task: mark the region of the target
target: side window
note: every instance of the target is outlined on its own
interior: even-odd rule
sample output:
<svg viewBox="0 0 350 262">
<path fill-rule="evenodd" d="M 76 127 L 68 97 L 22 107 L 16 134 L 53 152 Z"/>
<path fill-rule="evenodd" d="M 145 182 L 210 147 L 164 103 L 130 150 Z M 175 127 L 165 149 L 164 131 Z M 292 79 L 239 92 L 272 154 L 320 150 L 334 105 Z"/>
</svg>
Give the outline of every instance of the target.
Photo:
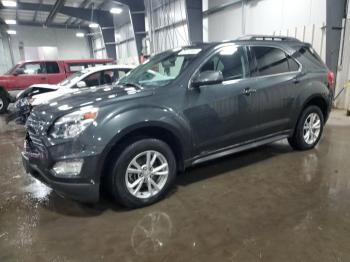
<svg viewBox="0 0 350 262">
<path fill-rule="evenodd" d="M 113 82 L 115 82 L 119 80 L 121 78 L 125 76 L 127 72 L 123 70 L 115 70 L 114 73 L 114 77 Z"/>
<path fill-rule="evenodd" d="M 60 73 L 59 67 L 57 63 L 55 62 L 46 62 L 46 68 L 47 74 L 56 74 Z"/>
<path fill-rule="evenodd" d="M 223 48 L 216 54 L 205 63 L 200 70 L 200 72 L 209 71 L 221 71 L 223 75 L 225 81 L 245 78 L 247 75 L 247 64 L 243 48 L 235 46 L 228 46 Z"/>
<path fill-rule="evenodd" d="M 113 70 L 106 70 L 102 72 L 101 77 L 101 85 L 104 84 L 113 84 L 111 83 L 115 82 L 116 74 L 117 72 Z"/>
<path fill-rule="evenodd" d="M 45 74 L 45 67 L 43 63 L 27 63 L 23 65 L 19 68 L 23 69 L 24 74 L 28 75 Z"/>
<path fill-rule="evenodd" d="M 87 87 L 98 86 L 100 85 L 101 72 L 98 72 L 94 73 L 90 75 L 84 79 L 83 80 L 86 84 Z"/>
<path fill-rule="evenodd" d="M 259 75 L 261 76 L 277 74 L 282 73 L 289 72 L 289 66 L 287 56 L 283 51 L 277 48 L 269 47 L 261 47 L 253 46 L 252 49 L 255 55 L 257 63 Z"/>
</svg>

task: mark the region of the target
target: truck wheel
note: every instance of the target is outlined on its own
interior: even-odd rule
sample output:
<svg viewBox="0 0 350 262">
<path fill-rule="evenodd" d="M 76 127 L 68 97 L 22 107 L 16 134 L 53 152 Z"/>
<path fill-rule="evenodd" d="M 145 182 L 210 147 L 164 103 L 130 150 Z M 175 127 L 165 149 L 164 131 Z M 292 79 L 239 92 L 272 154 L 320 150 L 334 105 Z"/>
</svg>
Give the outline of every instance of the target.
<svg viewBox="0 0 350 262">
<path fill-rule="evenodd" d="M 288 139 L 288 141 L 291 147 L 296 150 L 306 150 L 314 148 L 319 141 L 322 135 L 324 124 L 324 118 L 322 113 L 319 107 L 315 106 L 308 106 L 302 113 L 299 119 L 293 136 Z"/>
<path fill-rule="evenodd" d="M 7 96 L 2 92 L 0 92 L 0 114 L 2 114 L 6 112 L 9 104 L 9 100 Z"/>
<path fill-rule="evenodd" d="M 117 159 L 112 170 L 108 181 L 110 190 L 116 201 L 127 207 L 134 208 L 146 206 L 155 203 L 164 197 L 173 184 L 176 176 L 176 162 L 174 154 L 168 145 L 162 141 L 157 139 L 142 139 L 131 144 L 123 150 Z"/>
</svg>

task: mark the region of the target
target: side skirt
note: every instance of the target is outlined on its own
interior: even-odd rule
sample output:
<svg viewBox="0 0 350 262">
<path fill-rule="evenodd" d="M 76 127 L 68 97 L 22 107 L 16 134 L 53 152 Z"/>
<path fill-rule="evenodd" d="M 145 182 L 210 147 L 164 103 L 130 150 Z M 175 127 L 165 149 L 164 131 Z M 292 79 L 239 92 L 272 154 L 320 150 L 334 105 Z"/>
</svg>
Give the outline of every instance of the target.
<svg viewBox="0 0 350 262">
<path fill-rule="evenodd" d="M 188 161 L 188 165 L 186 166 L 191 166 L 199 164 L 208 161 L 236 153 L 267 144 L 287 138 L 291 135 L 289 130 L 288 132 L 281 134 L 255 141 L 242 144 L 238 145 L 235 145 L 231 146 L 211 152 L 203 156 L 200 155 L 195 157 Z"/>
</svg>

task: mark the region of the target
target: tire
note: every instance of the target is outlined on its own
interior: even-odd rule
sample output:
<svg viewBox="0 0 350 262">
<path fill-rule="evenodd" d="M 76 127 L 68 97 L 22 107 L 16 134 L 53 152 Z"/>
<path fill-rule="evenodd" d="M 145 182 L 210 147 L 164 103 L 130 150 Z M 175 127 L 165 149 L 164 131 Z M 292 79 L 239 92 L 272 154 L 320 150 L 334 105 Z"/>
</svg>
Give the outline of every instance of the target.
<svg viewBox="0 0 350 262">
<path fill-rule="evenodd" d="M 169 190 L 173 184 L 176 176 L 176 162 L 175 157 L 170 147 L 163 141 L 156 139 L 141 139 L 125 147 L 125 148 L 117 158 L 107 180 L 109 191 L 116 201 L 125 206 L 131 208 L 138 208 L 153 204 L 163 198 Z M 151 173 L 151 165 L 153 168 L 153 172 L 162 166 L 165 167 L 158 170 L 155 174 Z M 151 162 L 147 171 L 147 154 Z M 153 156 L 155 159 L 152 166 Z M 149 183 L 151 186 L 151 191 L 149 188 Z M 127 170 L 133 170 L 127 173 Z M 137 161 L 135 165 L 134 159 Z M 149 180 L 152 179 L 153 183 Z"/>
<path fill-rule="evenodd" d="M 288 138 L 288 141 L 291 147 L 296 150 L 308 150 L 314 148 L 317 144 L 322 136 L 324 124 L 324 119 L 323 114 L 321 110 L 318 106 L 313 106 L 313 105 L 306 108 L 302 113 L 298 121 L 296 128 L 292 137 Z M 314 128 L 309 129 L 312 122 Z"/>
<path fill-rule="evenodd" d="M 2 114 L 6 112 L 9 104 L 9 100 L 5 93 L 0 91 L 0 114 Z"/>
</svg>

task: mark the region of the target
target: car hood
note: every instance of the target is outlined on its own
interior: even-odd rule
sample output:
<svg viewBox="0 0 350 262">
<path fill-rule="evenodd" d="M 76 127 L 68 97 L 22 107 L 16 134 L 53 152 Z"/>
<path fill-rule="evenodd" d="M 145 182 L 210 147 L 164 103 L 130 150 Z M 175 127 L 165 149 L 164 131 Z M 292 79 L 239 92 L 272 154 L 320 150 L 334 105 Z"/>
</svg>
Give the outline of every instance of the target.
<svg viewBox="0 0 350 262">
<path fill-rule="evenodd" d="M 49 103 L 49 102 L 58 98 L 62 96 L 67 94 L 76 92 L 77 90 L 66 88 L 61 88 L 55 91 L 40 94 L 32 96 L 32 102 L 29 103 L 33 106 L 37 106 L 41 104 Z"/>
<path fill-rule="evenodd" d="M 33 112 L 35 111 L 36 116 L 40 111 L 42 115 L 46 115 L 50 119 L 55 118 L 58 116 L 66 114 L 77 109 L 89 106 L 100 107 L 117 102 L 131 99 L 135 99 L 141 97 L 149 96 L 153 94 L 153 88 L 148 88 L 146 89 L 138 87 L 130 86 L 117 86 L 119 85 L 111 86 L 106 85 L 94 88 L 90 88 L 76 91 L 75 92 L 61 95 L 55 99 L 48 101 L 33 108 Z"/>
<path fill-rule="evenodd" d="M 60 87 L 58 85 L 46 84 L 35 84 L 33 85 L 32 85 L 28 88 L 34 88 L 45 89 L 56 90 Z"/>
</svg>

